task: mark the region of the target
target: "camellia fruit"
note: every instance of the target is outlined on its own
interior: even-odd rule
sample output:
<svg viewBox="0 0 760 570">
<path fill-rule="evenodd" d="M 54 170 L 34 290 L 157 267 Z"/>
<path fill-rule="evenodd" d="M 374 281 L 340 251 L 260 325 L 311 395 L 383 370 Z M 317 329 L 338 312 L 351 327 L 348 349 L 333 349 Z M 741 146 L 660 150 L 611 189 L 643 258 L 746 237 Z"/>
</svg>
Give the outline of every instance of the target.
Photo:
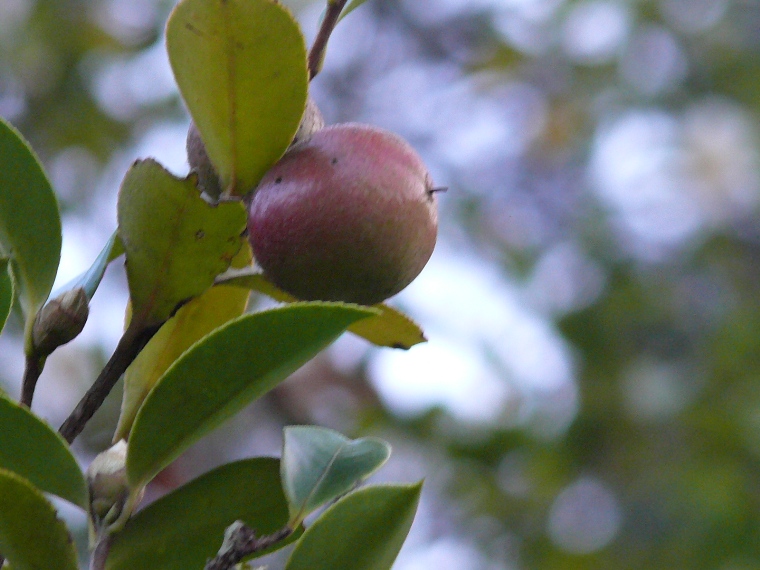
<svg viewBox="0 0 760 570">
<path fill-rule="evenodd" d="M 248 230 L 255 258 L 267 277 L 283 290 L 302 300 L 344 301 L 367 305 L 376 304 L 401 291 L 419 274 L 432 254 L 437 236 L 437 191 L 422 160 L 407 142 L 395 134 L 372 126 L 348 123 L 330 126 L 316 132 L 307 140 L 291 148 L 264 177 L 251 197 Z"/>
</svg>

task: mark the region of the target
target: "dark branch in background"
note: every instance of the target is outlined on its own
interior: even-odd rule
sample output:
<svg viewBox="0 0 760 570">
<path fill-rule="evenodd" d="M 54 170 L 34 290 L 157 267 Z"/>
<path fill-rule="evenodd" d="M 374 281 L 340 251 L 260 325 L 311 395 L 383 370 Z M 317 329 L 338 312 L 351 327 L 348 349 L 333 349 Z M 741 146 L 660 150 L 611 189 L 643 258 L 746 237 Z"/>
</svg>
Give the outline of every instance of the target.
<svg viewBox="0 0 760 570">
<path fill-rule="evenodd" d="M 254 531 L 247 526 L 241 521 L 236 521 L 225 530 L 224 541 L 216 557 L 205 564 L 204 570 L 228 570 L 250 555 L 264 550 L 283 540 L 292 534 L 293 530 L 288 527 L 283 528 L 273 534 L 257 537 Z"/>
<path fill-rule="evenodd" d="M 320 28 L 308 56 L 308 61 L 309 79 L 312 79 L 321 71 L 329 38 L 332 33 L 348 0 L 329 0 Z"/>
<path fill-rule="evenodd" d="M 158 330 L 161 325 L 139 330 L 130 325 L 120 340 L 113 354 L 96 380 L 70 415 L 60 428 L 59 431 L 66 441 L 70 443 L 77 437 L 89 420 L 100 407 L 120 377 Z"/>
</svg>

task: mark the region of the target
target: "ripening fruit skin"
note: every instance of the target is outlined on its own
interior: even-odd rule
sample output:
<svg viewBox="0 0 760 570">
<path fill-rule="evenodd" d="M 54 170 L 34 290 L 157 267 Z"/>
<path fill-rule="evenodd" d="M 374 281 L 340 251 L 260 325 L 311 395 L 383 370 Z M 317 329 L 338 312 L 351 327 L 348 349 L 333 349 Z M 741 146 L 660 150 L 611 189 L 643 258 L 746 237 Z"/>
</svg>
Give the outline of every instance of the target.
<svg viewBox="0 0 760 570">
<path fill-rule="evenodd" d="M 249 212 L 249 238 L 255 258 L 267 277 L 282 289 L 303 300 L 345 301 L 366 305 L 376 304 L 401 291 L 419 274 L 432 254 L 437 236 L 437 198 L 427 168 L 412 147 L 397 135 L 372 126 L 349 123 L 326 127 L 301 144 L 294 146 L 263 178 L 252 197 Z"/>
</svg>

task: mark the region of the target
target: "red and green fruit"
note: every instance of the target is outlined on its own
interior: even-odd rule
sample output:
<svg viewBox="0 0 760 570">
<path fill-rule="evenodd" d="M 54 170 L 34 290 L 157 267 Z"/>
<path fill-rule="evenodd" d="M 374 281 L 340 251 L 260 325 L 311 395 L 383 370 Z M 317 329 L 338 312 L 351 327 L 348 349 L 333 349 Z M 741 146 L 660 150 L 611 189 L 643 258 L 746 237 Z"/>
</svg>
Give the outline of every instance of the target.
<svg viewBox="0 0 760 570">
<path fill-rule="evenodd" d="M 248 229 L 255 258 L 267 277 L 282 289 L 303 300 L 345 301 L 368 305 L 376 304 L 401 291 L 419 274 L 432 254 L 437 236 L 437 206 L 436 189 L 422 160 L 406 141 L 392 133 L 372 126 L 348 123 L 323 128 L 290 150 L 264 177 L 251 198 Z"/>
</svg>

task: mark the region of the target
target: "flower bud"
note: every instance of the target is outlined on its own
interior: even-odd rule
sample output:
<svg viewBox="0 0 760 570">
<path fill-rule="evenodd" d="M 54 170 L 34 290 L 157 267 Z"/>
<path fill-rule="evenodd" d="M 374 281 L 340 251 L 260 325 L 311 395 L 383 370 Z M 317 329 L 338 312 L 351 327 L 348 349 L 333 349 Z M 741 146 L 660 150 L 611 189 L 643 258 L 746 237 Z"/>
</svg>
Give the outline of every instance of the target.
<svg viewBox="0 0 760 570">
<path fill-rule="evenodd" d="M 46 355 L 50 354 L 58 347 L 74 339 L 83 330 L 89 314 L 89 301 L 84 288 L 78 287 L 67 291 L 50 301 L 39 311 L 32 329 L 32 337 L 34 348 L 39 354 Z"/>
<path fill-rule="evenodd" d="M 130 492 L 126 474 L 126 459 L 127 445 L 125 440 L 120 440 L 110 448 L 102 452 L 95 458 L 87 469 L 86 474 L 90 495 L 90 507 L 92 518 L 95 523 L 103 522 L 107 523 L 112 522 L 118 518 L 126 502 Z"/>
</svg>

